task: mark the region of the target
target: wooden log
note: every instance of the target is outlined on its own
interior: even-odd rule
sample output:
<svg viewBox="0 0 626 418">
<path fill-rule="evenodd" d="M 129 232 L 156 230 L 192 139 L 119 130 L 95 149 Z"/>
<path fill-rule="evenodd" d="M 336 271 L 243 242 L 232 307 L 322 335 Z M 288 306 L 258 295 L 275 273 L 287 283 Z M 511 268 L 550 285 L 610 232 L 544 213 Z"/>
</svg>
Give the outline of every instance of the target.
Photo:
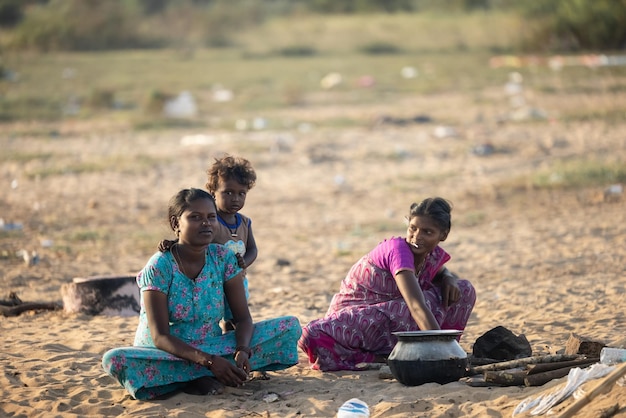
<svg viewBox="0 0 626 418">
<path fill-rule="evenodd" d="M 104 314 L 102 315 L 135 316 L 140 312 L 140 293 L 136 281 L 136 276 L 131 274 L 122 276 L 94 276 L 83 278 L 74 278 L 71 283 L 64 284 L 61 288 L 64 310 L 69 313 L 83 313 L 91 315 Z"/>
<path fill-rule="evenodd" d="M 523 370 L 503 370 L 501 371 L 486 371 L 484 374 L 484 378 L 485 382 L 495 384 L 499 386 L 525 386 L 525 380 L 524 380 L 527 375 L 527 371 Z"/>
<path fill-rule="evenodd" d="M 585 394 L 579 399 L 568 407 L 560 414 L 558 418 L 571 418 L 585 406 L 593 400 L 597 396 L 602 393 L 615 383 L 620 378 L 626 374 L 626 363 L 622 363 L 611 373 L 595 386 L 592 390 Z"/>
<path fill-rule="evenodd" d="M 512 369 L 532 364 L 558 362 L 574 360 L 581 357 L 577 355 L 572 355 L 556 354 L 558 355 L 535 356 L 495 363 L 469 368 L 467 375 L 474 375 L 483 373 L 489 371 Z"/>
<path fill-rule="evenodd" d="M 4 306 L 0 305 L 0 312 L 3 316 L 8 317 L 17 316 L 24 312 L 32 310 L 38 311 L 39 310 L 58 310 L 62 308 L 59 304 L 50 302 L 23 302 L 18 305 L 12 306 Z"/>
<path fill-rule="evenodd" d="M 528 375 L 531 375 L 544 372 L 566 367 L 576 367 L 587 366 L 599 362 L 599 358 L 585 358 L 582 359 L 552 363 L 532 364 L 527 366 L 528 371 Z"/>
<path fill-rule="evenodd" d="M 554 379 L 560 378 L 566 376 L 572 368 L 579 367 L 578 365 L 573 365 L 571 366 L 563 367 L 561 368 L 543 372 L 534 374 L 529 374 L 524 380 L 525 386 L 540 386 Z"/>
<path fill-rule="evenodd" d="M 33 311 L 46 310 L 57 310 L 62 308 L 59 304 L 52 302 L 24 302 L 19 298 L 15 292 L 10 292 L 7 299 L 0 300 L 0 314 L 6 317 L 17 316 L 24 312 L 31 310 Z"/>
<path fill-rule="evenodd" d="M 574 333 L 571 333 L 569 338 L 566 344 L 565 350 L 565 354 L 571 355 L 578 354 L 585 355 L 589 357 L 600 357 L 600 351 L 607 345 L 602 342 L 592 340 Z"/>
<path fill-rule="evenodd" d="M 498 363 L 502 362 L 502 360 L 492 359 L 493 358 L 475 357 L 469 354 L 468 359 L 468 361 L 471 366 L 480 366 L 489 364 Z"/>
</svg>

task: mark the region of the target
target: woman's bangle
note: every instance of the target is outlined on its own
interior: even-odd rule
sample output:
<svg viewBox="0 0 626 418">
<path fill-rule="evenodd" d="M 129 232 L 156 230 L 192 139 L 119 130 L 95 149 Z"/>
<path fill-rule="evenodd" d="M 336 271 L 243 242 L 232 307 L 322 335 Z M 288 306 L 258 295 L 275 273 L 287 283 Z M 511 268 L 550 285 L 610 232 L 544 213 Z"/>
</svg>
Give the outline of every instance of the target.
<svg viewBox="0 0 626 418">
<path fill-rule="evenodd" d="M 208 360 L 206 360 L 205 365 L 207 368 L 211 369 L 213 365 L 214 355 L 211 354 Z"/>
<path fill-rule="evenodd" d="M 237 346 L 235 350 L 234 355 L 236 358 L 237 353 L 241 351 L 246 353 L 248 355 L 248 359 L 252 357 L 252 352 L 250 348 L 250 347 L 242 345 L 241 346 Z"/>
</svg>

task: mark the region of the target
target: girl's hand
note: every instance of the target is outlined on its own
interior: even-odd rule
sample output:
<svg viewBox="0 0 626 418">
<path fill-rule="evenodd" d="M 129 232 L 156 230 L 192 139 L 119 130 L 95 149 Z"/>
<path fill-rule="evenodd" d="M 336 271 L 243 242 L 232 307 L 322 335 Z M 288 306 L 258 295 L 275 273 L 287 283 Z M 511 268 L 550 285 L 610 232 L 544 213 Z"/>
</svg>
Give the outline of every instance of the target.
<svg viewBox="0 0 626 418">
<path fill-rule="evenodd" d="M 248 354 L 244 351 L 237 351 L 235 354 L 235 361 L 239 369 L 243 370 L 246 375 L 248 375 L 251 371 Z"/>
<path fill-rule="evenodd" d="M 209 368 L 219 382 L 225 385 L 234 387 L 241 386 L 246 381 L 248 377 L 247 373 L 239 367 L 234 366 L 231 362 L 219 356 L 213 356 L 212 364 Z M 243 357 L 247 354 L 243 353 Z M 249 364 L 247 366 L 249 369 Z"/>
</svg>

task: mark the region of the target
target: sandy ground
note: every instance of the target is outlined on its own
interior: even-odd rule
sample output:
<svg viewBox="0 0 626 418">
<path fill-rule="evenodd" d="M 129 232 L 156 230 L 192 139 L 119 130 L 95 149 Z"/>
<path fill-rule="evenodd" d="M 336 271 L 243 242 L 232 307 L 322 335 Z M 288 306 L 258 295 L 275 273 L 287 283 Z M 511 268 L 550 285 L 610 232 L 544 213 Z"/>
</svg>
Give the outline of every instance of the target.
<svg viewBox="0 0 626 418">
<path fill-rule="evenodd" d="M 624 126 L 597 121 L 564 123 L 557 120 L 498 124 L 494 109 L 478 109 L 467 97 L 449 95 L 399 103 L 397 115 L 432 114 L 433 123 L 344 128 L 291 129 L 251 132 L 178 131 L 134 132 L 105 124 L 65 123 L 42 128 L 25 125 L 6 126 L 0 136 L 0 146 L 15 158 L 0 160 L 0 216 L 6 223 L 22 223 L 22 230 L 0 232 L 0 299 L 13 290 L 24 301 L 62 302 L 60 287 L 75 277 L 124 274 L 141 269 L 161 238 L 171 237 L 164 220 L 167 201 L 179 188 L 205 185 L 205 171 L 214 156 L 227 152 L 250 158 L 260 177 L 243 211 L 252 218 L 260 256 L 250 270 L 251 309 L 255 320 L 286 314 L 296 315 L 303 325 L 323 315 L 332 296 L 351 264 L 383 238 L 404 234 L 404 217 L 411 202 L 439 194 L 453 202 L 453 230 L 443 246 L 453 255 L 449 267 L 474 283 L 479 297 L 461 344 L 468 353 L 477 338 L 498 324 L 527 337 L 536 355 L 561 351 L 572 332 L 609 345 L 626 337 L 625 297 L 626 283 L 626 196 L 603 194 L 610 183 L 583 189 L 534 190 L 525 179 L 559 160 L 587 157 L 607 161 L 626 161 Z M 341 403 L 355 396 L 368 402 L 372 417 L 509 417 L 521 401 L 566 383 L 564 377 L 539 387 L 471 387 L 461 382 L 406 387 L 392 379 L 380 379 L 377 371 L 325 373 L 310 370 L 303 354 L 299 365 L 217 396 L 197 397 L 180 393 L 164 401 L 135 402 L 101 369 L 100 358 L 107 349 L 131 343 L 138 318 L 72 314 L 62 311 L 31 312 L 0 319 L 0 416 L 32 417 L 137 416 L 164 417 L 257 417 L 334 416 Z M 619 403 L 618 416 L 626 417 L 626 389 L 622 382 L 588 404 L 578 416 L 593 417 Z M 439 138 L 434 133 L 445 115 L 457 135 Z M 15 252 L 22 249 L 38 252 L 39 262 L 29 267 Z M 495 154 L 478 156 L 471 149 L 485 142 L 495 146 Z M 200 133 L 205 144 L 181 145 L 182 137 Z M 370 117 L 382 110 L 352 108 L 345 113 Z M 305 108 L 282 116 L 314 119 Z M 571 396 L 555 409 L 562 410 L 575 401 Z M 278 400 L 268 403 L 263 397 L 276 392 Z M 330 115 L 341 110 L 326 108 L 317 113 Z"/>
</svg>

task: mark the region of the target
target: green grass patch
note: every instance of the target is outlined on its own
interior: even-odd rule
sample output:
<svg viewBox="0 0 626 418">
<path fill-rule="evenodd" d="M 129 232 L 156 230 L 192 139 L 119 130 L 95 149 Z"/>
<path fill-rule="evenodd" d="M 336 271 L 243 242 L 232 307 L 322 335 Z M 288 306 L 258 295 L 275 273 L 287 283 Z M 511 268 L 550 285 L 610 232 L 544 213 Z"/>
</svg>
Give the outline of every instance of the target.
<svg viewBox="0 0 626 418">
<path fill-rule="evenodd" d="M 67 238 L 71 241 L 77 241 L 81 242 L 92 241 L 101 241 L 107 238 L 100 232 L 92 230 L 78 230 L 80 231 L 75 231 Z"/>
<path fill-rule="evenodd" d="M 47 161 L 53 158 L 53 157 L 58 159 L 59 155 L 48 152 L 34 152 L 20 152 L 14 151 L 8 150 L 10 151 L 0 154 L 0 161 L 5 162 L 9 161 L 13 162 L 17 162 L 22 164 L 38 160 Z"/>
<path fill-rule="evenodd" d="M 277 54 L 282 56 L 289 57 L 305 57 L 312 56 L 317 54 L 317 50 L 313 47 L 305 45 L 291 45 L 282 48 L 277 51 Z"/>
<path fill-rule="evenodd" d="M 157 165 L 168 164 L 174 158 L 161 158 L 157 159 L 147 155 L 138 155 L 128 156 L 115 155 L 105 158 L 96 157 L 92 160 L 77 162 L 68 162 L 62 159 L 55 158 L 51 161 L 55 164 L 31 169 L 24 174 L 30 179 L 73 174 L 97 173 L 109 171 L 115 171 L 128 174 L 141 173 L 150 168 Z"/>
<path fill-rule="evenodd" d="M 402 48 L 396 45 L 386 42 L 373 42 L 359 47 L 359 52 L 370 55 L 383 55 L 398 54 L 403 52 Z"/>
<path fill-rule="evenodd" d="M 560 119 L 565 122 L 580 121 L 585 121 L 602 120 L 608 123 L 618 123 L 626 121 L 626 112 L 624 108 L 621 107 L 617 108 L 600 108 L 571 110 L 561 113 Z"/>
<path fill-rule="evenodd" d="M 550 169 L 532 175 L 530 179 L 530 183 L 534 188 L 543 189 L 572 189 L 626 182 L 626 166 L 623 162 L 609 163 L 597 161 L 575 160 L 574 161 L 560 162 Z"/>
</svg>

